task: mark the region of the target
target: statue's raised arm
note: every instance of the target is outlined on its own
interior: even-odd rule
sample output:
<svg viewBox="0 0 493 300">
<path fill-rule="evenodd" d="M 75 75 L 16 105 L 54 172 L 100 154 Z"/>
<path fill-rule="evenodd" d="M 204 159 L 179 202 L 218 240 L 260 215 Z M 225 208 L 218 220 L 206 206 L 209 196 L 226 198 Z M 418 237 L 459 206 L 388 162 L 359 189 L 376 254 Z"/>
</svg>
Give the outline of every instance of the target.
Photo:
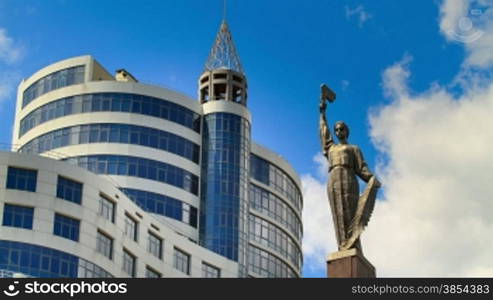
<svg viewBox="0 0 493 300">
<path fill-rule="evenodd" d="M 326 101 L 332 102 L 336 99 L 336 94 L 331 90 L 329 89 L 327 85 L 323 84 L 321 86 L 321 93 L 319 106 L 320 116 L 319 127 L 321 143 L 322 152 L 324 156 L 328 158 L 328 151 L 330 147 L 334 144 L 334 141 L 329 128 L 326 117 L 326 111 L 327 105 Z"/>
</svg>

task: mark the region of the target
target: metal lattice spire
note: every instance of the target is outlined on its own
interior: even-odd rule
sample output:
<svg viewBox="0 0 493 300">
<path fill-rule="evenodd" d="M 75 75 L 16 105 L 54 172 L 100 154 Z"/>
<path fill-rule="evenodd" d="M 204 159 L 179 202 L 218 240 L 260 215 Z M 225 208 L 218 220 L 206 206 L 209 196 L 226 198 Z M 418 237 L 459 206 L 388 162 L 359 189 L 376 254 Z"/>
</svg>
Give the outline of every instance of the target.
<svg viewBox="0 0 493 300">
<path fill-rule="evenodd" d="M 205 70 L 209 71 L 217 69 L 230 69 L 238 72 L 244 74 L 239 57 L 234 44 L 231 33 L 225 20 L 223 20 L 218 33 L 215 41 L 205 65 Z"/>
</svg>

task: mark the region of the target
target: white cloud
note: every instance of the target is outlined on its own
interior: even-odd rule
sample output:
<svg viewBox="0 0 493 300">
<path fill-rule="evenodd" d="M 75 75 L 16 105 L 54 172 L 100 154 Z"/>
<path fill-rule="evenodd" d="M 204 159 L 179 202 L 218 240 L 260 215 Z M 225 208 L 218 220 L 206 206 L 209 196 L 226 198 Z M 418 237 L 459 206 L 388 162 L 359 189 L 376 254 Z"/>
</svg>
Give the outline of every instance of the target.
<svg viewBox="0 0 493 300">
<path fill-rule="evenodd" d="M 491 255 L 493 244 L 493 219 L 490 214 L 493 209 L 493 156 L 490 151 L 493 147 L 493 82 L 483 88 L 473 86 L 457 99 L 440 86 L 436 86 L 421 94 L 411 97 L 404 80 L 395 80 L 387 75 L 393 73 L 402 79 L 409 78 L 408 59 L 389 67 L 383 74 L 383 87 L 391 87 L 393 102 L 373 113 L 370 118 L 372 140 L 382 154 L 388 159 L 386 164 L 379 166 L 377 173 L 384 185 L 384 200 L 378 201 L 371 221 L 362 238 L 367 257 L 375 264 L 379 276 L 458 277 L 478 276 L 493 277 L 493 262 Z"/>
<path fill-rule="evenodd" d="M 359 27 L 363 26 L 365 22 L 372 18 L 372 15 L 368 13 L 362 5 L 360 5 L 353 9 L 352 9 L 345 5 L 345 9 L 346 17 L 348 20 L 353 17 L 351 16 L 356 16 L 358 19 L 358 23 Z"/>
<path fill-rule="evenodd" d="M 22 57 L 24 53 L 24 49 L 16 44 L 12 38 L 8 36 L 7 32 L 4 28 L 0 28 L 0 63 L 11 64 L 19 61 Z M 9 99 L 12 95 L 21 77 L 17 70 L 9 69 L 4 68 L 6 67 L 1 67 L 0 72 L 0 103 Z"/>
<path fill-rule="evenodd" d="M 3 71 L 5 72 L 0 72 L 0 103 L 4 101 L 9 98 L 12 94 L 16 85 L 17 85 L 20 79 L 21 78 L 19 73 L 14 71 Z"/>
<path fill-rule="evenodd" d="M 390 67 L 386 69 L 383 73 L 383 77 L 384 79 L 382 85 L 383 85 L 384 93 L 387 97 L 399 97 L 403 95 L 407 96 L 409 92 L 407 86 L 408 81 L 411 74 L 408 69 L 409 64 L 412 60 L 412 57 L 406 54 L 401 61 L 396 63 Z"/>
<path fill-rule="evenodd" d="M 15 44 L 13 39 L 7 35 L 7 31 L 3 28 L 0 28 L 0 61 L 9 64 L 14 63 L 18 61 L 22 58 L 24 51 L 22 47 Z"/>
<path fill-rule="evenodd" d="M 464 63 L 464 67 L 469 67 L 488 68 L 493 66 L 493 0 L 444 0 L 440 8 L 440 29 L 443 35 L 450 41 L 452 41 L 464 43 L 467 53 L 467 57 Z"/>
<path fill-rule="evenodd" d="M 304 230 L 303 242 L 304 266 L 311 272 L 325 274 L 326 270 L 325 264 L 326 258 L 329 253 L 337 251 L 335 236 L 326 189 L 327 171 L 327 162 L 320 152 L 313 159 L 317 167 L 317 177 L 307 174 L 303 175 L 301 178 L 303 189 L 304 205 L 302 218 Z"/>
</svg>

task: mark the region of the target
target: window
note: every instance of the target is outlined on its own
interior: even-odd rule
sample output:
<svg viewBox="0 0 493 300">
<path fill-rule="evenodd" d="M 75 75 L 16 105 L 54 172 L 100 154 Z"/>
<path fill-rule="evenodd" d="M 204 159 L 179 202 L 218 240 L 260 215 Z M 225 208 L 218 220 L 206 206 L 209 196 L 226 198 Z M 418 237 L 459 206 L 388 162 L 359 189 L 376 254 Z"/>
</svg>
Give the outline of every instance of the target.
<svg viewBox="0 0 493 300">
<path fill-rule="evenodd" d="M 295 207 L 299 212 L 301 209 L 301 197 L 300 193 L 293 180 L 285 173 L 277 167 L 271 164 L 267 161 L 251 153 L 250 160 L 250 176 L 255 179 L 265 184 L 270 186 L 288 198 Z"/>
<path fill-rule="evenodd" d="M 46 76 L 40 79 L 27 88 L 24 92 L 23 97 L 23 103 L 22 108 L 28 104 L 36 98 L 40 96 L 53 90 L 67 86 L 76 84 L 84 82 L 84 74 L 85 66 L 76 66 L 70 68 L 57 71 Z"/>
<path fill-rule="evenodd" d="M 160 278 L 163 276 L 160 273 L 154 270 L 148 266 L 146 268 L 146 278 Z"/>
<path fill-rule="evenodd" d="M 165 195 L 150 192 L 141 190 L 125 188 L 119 188 L 124 193 L 134 202 L 139 206 L 146 211 L 166 216 L 185 223 L 197 229 L 198 209 L 181 201 Z"/>
<path fill-rule="evenodd" d="M 53 234 L 75 241 L 79 241 L 79 231 L 80 221 L 72 218 L 57 214 L 55 214 L 54 227 Z"/>
<path fill-rule="evenodd" d="M 269 248 L 277 251 L 282 255 L 288 258 L 298 269 L 301 265 L 301 251 L 298 247 L 294 239 L 291 238 L 285 231 L 273 224 L 265 220 L 254 215 L 249 215 L 250 239 Z"/>
<path fill-rule="evenodd" d="M 220 269 L 217 268 L 204 262 L 202 264 L 202 277 L 205 278 L 219 278 L 220 276 Z"/>
<path fill-rule="evenodd" d="M 150 232 L 148 234 L 148 252 L 149 252 L 160 259 L 162 259 L 162 251 L 163 245 L 162 247 L 163 242 L 161 238 Z"/>
<path fill-rule="evenodd" d="M 81 258 L 76 258 L 78 261 L 78 266 L 76 275 L 73 277 L 84 278 L 108 278 L 113 277 L 111 274 L 102 268 L 92 263 Z"/>
<path fill-rule="evenodd" d="M 271 217 L 285 226 L 290 230 L 298 240 L 301 240 L 302 231 L 301 226 L 301 221 L 293 209 L 280 198 L 273 194 L 251 183 L 249 192 L 250 206 L 251 208 Z"/>
<path fill-rule="evenodd" d="M 113 223 L 115 223 L 115 203 L 104 196 L 105 195 L 100 194 L 99 207 L 99 214 Z"/>
<path fill-rule="evenodd" d="M 113 257 L 113 239 L 100 231 L 98 231 L 97 234 L 97 242 L 96 249 L 97 251 L 110 259 L 114 258 Z"/>
<path fill-rule="evenodd" d="M 190 275 L 190 255 L 186 254 L 186 253 L 176 248 L 174 248 L 174 267 L 184 273 L 188 275 Z"/>
<path fill-rule="evenodd" d="M 129 252 L 127 250 L 123 249 L 123 271 L 125 272 L 132 277 L 135 277 L 136 269 L 136 257 Z"/>
<path fill-rule="evenodd" d="M 13 167 L 8 166 L 7 185 L 7 189 L 13 189 L 24 190 L 34 192 L 36 191 L 37 174 L 37 170 L 31 170 Z"/>
<path fill-rule="evenodd" d="M 43 247 L 31 244 L 2 240 L 0 242 L 0 256 L 2 259 L 2 275 L 7 277 L 24 274 L 30 277 L 73 278 L 78 278 L 78 264 L 84 260 L 68 253 L 57 250 L 51 248 Z"/>
<path fill-rule="evenodd" d="M 249 271 L 260 275 L 265 277 L 274 278 L 296 278 L 299 276 L 286 263 L 275 256 L 265 251 L 255 247 L 251 246 L 248 251 Z"/>
<path fill-rule="evenodd" d="M 58 176 L 57 191 L 57 197 L 72 202 L 80 204 L 81 203 L 82 195 L 82 189 L 83 185 L 81 183 L 65 178 L 61 176 Z"/>
<path fill-rule="evenodd" d="M 135 241 L 137 241 L 138 231 L 138 222 L 135 220 L 127 213 L 126 215 L 125 213 L 125 235 Z"/>
<path fill-rule="evenodd" d="M 18 228 L 32 229 L 33 222 L 34 208 L 30 207 L 19 206 L 10 204 L 4 204 L 3 222 L 3 226 L 20 227 Z"/>
<path fill-rule="evenodd" d="M 78 166 L 87 169 L 92 172 L 100 174 L 134 176 L 148 179 L 161 181 L 185 190 L 195 195 L 198 195 L 198 190 L 199 178 L 194 174 L 174 165 L 144 158 L 131 156 L 113 155 L 91 155 L 87 156 L 70 157 L 70 160 L 76 162 Z M 117 172 L 117 166 L 122 166 L 125 172 Z M 156 174 L 159 174 L 159 178 L 155 178 Z"/>
<path fill-rule="evenodd" d="M 170 120 L 200 133 L 200 115 L 186 108 L 163 99 L 144 97 L 138 95 L 118 93 L 97 93 L 71 96 L 57 100 L 36 108 L 20 121 L 19 138 L 31 129 L 47 121 L 69 115 L 78 114 L 96 111 L 104 111 L 125 112 L 131 112 L 149 115 L 160 118 Z M 168 113 L 173 110 L 173 117 Z M 175 117 L 178 113 L 180 118 Z"/>
</svg>

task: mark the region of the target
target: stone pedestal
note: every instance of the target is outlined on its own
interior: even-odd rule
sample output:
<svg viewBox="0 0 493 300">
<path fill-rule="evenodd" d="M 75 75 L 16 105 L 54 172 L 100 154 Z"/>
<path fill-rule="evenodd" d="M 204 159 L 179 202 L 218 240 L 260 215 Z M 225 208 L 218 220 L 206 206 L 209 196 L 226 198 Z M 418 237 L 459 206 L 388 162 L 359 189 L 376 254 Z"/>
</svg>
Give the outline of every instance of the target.
<svg viewBox="0 0 493 300">
<path fill-rule="evenodd" d="M 327 260 L 327 278 L 375 278 L 376 274 L 374 266 L 365 258 L 361 252 L 354 248 L 348 250 L 340 251 L 330 254 Z"/>
</svg>

